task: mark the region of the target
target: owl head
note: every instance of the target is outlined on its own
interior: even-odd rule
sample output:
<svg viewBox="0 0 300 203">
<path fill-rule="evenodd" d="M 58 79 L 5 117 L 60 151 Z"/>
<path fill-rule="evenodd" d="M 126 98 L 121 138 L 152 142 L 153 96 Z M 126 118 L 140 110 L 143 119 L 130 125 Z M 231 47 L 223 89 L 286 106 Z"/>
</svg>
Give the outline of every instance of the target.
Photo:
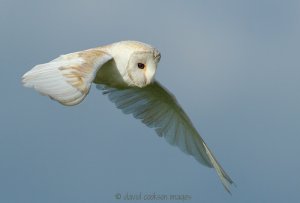
<svg viewBox="0 0 300 203">
<path fill-rule="evenodd" d="M 154 76 L 157 68 L 158 63 L 160 59 L 160 53 L 155 49 L 150 49 L 152 50 L 142 51 L 136 51 L 132 53 L 128 61 L 127 67 L 126 68 L 128 75 L 128 77 L 133 84 L 135 86 L 139 87 L 143 87 L 149 84 L 154 80 Z"/>
<path fill-rule="evenodd" d="M 117 66 L 126 84 L 130 86 L 143 87 L 148 85 L 153 82 L 158 63 L 159 63 L 161 56 L 159 51 L 153 47 L 147 44 L 141 42 L 133 41 L 123 41 L 114 45 L 111 49 L 113 51 L 113 55 L 115 59 Z"/>
</svg>

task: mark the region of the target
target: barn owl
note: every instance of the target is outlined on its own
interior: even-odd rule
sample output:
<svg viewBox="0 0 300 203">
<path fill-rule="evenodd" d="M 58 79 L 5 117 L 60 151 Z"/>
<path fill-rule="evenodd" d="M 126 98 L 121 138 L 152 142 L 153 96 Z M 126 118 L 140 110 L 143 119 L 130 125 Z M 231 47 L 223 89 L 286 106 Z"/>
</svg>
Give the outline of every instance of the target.
<svg viewBox="0 0 300 203">
<path fill-rule="evenodd" d="M 157 81 L 154 78 L 161 56 L 159 51 L 150 45 L 141 42 L 133 41 L 122 41 L 116 43 L 73 53 L 63 55 L 47 63 L 43 64 L 37 65 L 23 75 L 22 80 L 25 87 L 31 87 L 44 95 L 46 95 L 64 105 L 71 106 L 80 103 L 86 96 L 89 92 L 92 83 L 97 84 L 97 88 L 103 90 L 103 94 L 108 95 L 109 99 L 120 109 L 126 114 L 131 114 L 149 127 L 154 128 L 156 132 L 160 137 L 164 137 L 171 145 L 176 145 L 184 152 L 192 156 L 199 162 L 204 165 L 215 169 L 225 189 L 230 193 L 229 186 L 234 183 L 218 162 L 191 122 L 187 115 L 180 106 L 173 95 Z"/>
</svg>

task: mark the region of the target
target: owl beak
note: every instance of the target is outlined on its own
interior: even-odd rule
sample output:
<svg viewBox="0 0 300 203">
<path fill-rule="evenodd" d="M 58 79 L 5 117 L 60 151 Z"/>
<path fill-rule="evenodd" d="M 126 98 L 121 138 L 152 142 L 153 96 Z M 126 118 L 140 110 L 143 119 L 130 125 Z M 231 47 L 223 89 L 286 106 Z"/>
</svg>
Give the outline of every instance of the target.
<svg viewBox="0 0 300 203">
<path fill-rule="evenodd" d="M 152 83 L 154 79 L 154 77 L 156 70 L 156 65 L 152 64 L 154 65 L 147 67 L 146 72 L 145 70 L 146 81 L 146 85 L 148 85 Z"/>
</svg>

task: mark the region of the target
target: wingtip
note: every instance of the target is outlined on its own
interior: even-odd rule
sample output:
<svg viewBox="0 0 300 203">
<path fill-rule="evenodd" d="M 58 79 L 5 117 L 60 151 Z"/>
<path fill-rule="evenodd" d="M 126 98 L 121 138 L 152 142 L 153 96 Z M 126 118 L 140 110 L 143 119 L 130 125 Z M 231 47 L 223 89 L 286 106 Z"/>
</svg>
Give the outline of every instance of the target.
<svg viewBox="0 0 300 203">
<path fill-rule="evenodd" d="M 34 82 L 33 82 L 35 78 L 36 78 L 38 74 L 37 74 L 36 70 L 40 69 L 40 66 L 43 64 L 39 64 L 39 65 L 34 66 L 32 69 L 23 74 L 21 78 L 21 82 L 24 87 L 28 87 L 30 88 L 34 87 Z"/>
<path fill-rule="evenodd" d="M 234 186 L 236 187 L 236 184 L 231 180 L 229 180 L 221 178 L 221 180 L 222 184 L 227 192 L 232 196 L 231 187 Z"/>
<path fill-rule="evenodd" d="M 222 184 L 227 192 L 232 195 L 230 189 L 231 185 L 235 185 L 235 184 L 229 176 L 224 170 L 218 162 L 214 156 L 205 143 L 203 143 L 206 150 L 206 152 L 210 160 L 218 175 L 222 183 Z"/>
<path fill-rule="evenodd" d="M 26 72 L 21 78 L 21 82 L 24 87 L 32 87 L 32 86 L 29 82 L 28 76 L 30 71 Z"/>
</svg>

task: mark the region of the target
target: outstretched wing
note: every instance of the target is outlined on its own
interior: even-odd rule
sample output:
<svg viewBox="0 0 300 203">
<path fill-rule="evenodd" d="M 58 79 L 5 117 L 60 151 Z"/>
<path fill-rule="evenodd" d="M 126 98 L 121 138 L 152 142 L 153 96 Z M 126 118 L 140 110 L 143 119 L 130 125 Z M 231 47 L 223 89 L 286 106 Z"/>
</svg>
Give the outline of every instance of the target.
<svg viewBox="0 0 300 203">
<path fill-rule="evenodd" d="M 110 100 L 120 109 L 126 114 L 133 114 L 134 117 L 140 120 L 149 127 L 154 128 L 158 135 L 165 138 L 171 145 L 176 145 L 184 152 L 193 156 L 199 162 L 209 167 L 214 167 L 222 182 L 226 190 L 229 192 L 229 187 L 233 182 L 217 161 L 212 153 L 198 133 L 197 131 L 186 114 L 177 102 L 174 96 L 157 82 L 155 82 L 143 88 L 133 87 L 135 88 L 116 89 L 101 85 L 97 85 L 98 89 L 104 90 L 104 94 L 107 94 Z"/>
<path fill-rule="evenodd" d="M 46 95 L 62 104 L 67 105 L 74 105 L 80 103 L 85 97 L 88 94 L 91 84 L 95 77 L 97 72 L 101 66 L 111 59 L 113 58 L 106 53 L 98 49 L 91 49 L 83 51 L 67 54 L 59 57 L 48 63 L 38 65 L 33 68 L 22 76 L 22 81 L 25 87 L 31 87 L 39 92 L 44 95 Z"/>
</svg>

